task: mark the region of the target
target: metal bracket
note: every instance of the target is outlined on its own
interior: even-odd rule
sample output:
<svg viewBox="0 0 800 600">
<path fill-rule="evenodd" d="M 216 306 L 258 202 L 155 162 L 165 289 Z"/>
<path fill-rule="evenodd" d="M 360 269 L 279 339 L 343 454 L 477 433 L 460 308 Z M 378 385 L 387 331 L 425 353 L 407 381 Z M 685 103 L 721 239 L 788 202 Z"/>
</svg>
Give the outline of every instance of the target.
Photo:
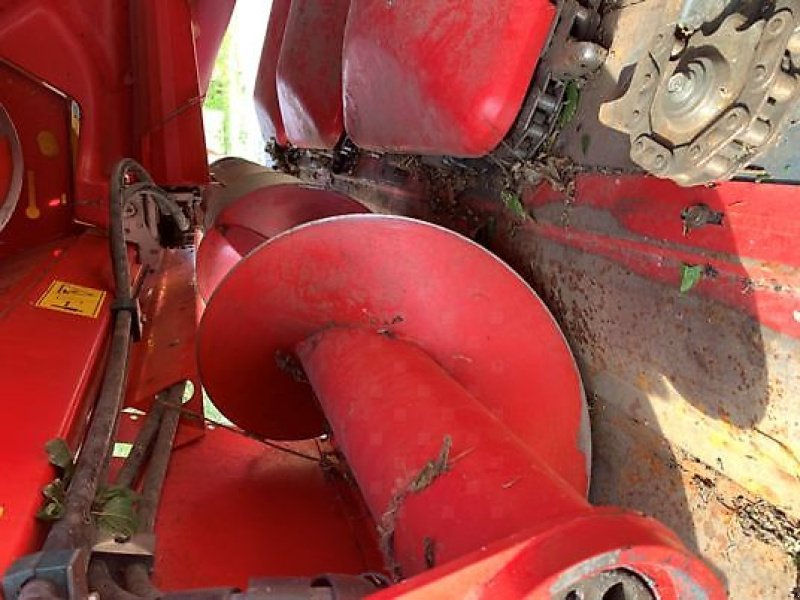
<svg viewBox="0 0 800 600">
<path fill-rule="evenodd" d="M 156 539 L 154 533 L 135 533 L 131 538 L 123 542 L 116 541 L 112 535 L 106 534 L 101 537 L 95 544 L 93 548 L 93 554 L 102 554 L 115 557 L 127 557 L 145 561 L 151 564 L 154 556 Z"/>
<path fill-rule="evenodd" d="M 49 593 L 53 599 L 74 600 L 85 600 L 88 596 L 87 572 L 88 568 L 88 554 L 82 549 L 66 549 L 39 552 L 27 555 L 15 561 L 7 571 L 3 580 L 3 591 L 7 600 L 22 600 L 28 596 L 24 590 Z"/>
<path fill-rule="evenodd" d="M 136 244 L 138 251 L 138 259 L 140 263 L 153 270 L 157 268 L 161 255 L 162 248 L 158 226 L 160 215 L 158 206 L 147 192 L 138 192 L 125 198 L 123 213 L 123 228 L 126 240 Z"/>
</svg>

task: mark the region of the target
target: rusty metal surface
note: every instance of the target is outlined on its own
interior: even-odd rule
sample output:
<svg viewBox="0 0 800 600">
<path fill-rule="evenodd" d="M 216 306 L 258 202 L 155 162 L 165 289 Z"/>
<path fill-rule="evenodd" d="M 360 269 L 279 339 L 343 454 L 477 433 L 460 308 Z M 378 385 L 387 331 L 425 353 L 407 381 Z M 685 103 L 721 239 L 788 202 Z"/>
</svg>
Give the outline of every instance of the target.
<svg viewBox="0 0 800 600">
<path fill-rule="evenodd" d="M 717 487 L 726 487 L 728 500 L 749 494 L 718 473 L 722 470 L 752 469 L 751 478 L 763 477 L 765 458 L 747 445 L 765 434 L 741 429 L 763 420 L 768 410 L 774 419 L 793 416 L 790 400 L 767 406 L 768 371 L 759 347 L 761 334 L 753 324 L 729 311 L 701 301 L 690 301 L 680 310 L 668 299 L 675 291 L 632 275 L 609 261 L 526 235 L 526 243 L 506 250 L 530 261 L 529 276 L 551 292 L 545 295 L 576 350 L 593 404 L 592 416 L 595 456 L 592 499 L 636 508 L 665 521 L 710 562 L 725 579 L 732 598 L 783 598 L 795 587 L 795 569 L 787 547 L 760 542 L 738 523 L 736 506 L 717 499 Z M 720 443 L 740 446 L 722 460 Z M 727 409 L 729 422 L 711 417 Z M 710 462 L 712 470 L 680 446 Z M 686 398 L 701 399 L 695 406 Z M 699 470 L 701 479 L 692 477 Z"/>
<path fill-rule="evenodd" d="M 796 569 L 793 558 L 779 545 L 765 541 L 754 528 L 740 517 L 737 498 L 747 493 L 726 478 L 668 443 L 650 418 L 647 426 L 642 420 L 634 418 L 602 397 L 596 395 L 593 413 L 593 437 L 597 439 L 591 499 L 596 502 L 613 502 L 653 515 L 673 529 L 691 549 L 699 553 L 726 582 L 730 597 L 734 600 L 754 599 L 775 600 L 790 598 L 796 583 Z"/>
</svg>

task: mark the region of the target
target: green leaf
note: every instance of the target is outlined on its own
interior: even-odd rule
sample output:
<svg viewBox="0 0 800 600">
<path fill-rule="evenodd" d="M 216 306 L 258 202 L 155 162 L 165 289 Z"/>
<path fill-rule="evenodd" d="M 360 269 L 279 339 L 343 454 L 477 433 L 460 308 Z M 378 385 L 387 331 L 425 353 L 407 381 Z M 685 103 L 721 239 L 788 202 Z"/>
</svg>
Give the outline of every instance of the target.
<svg viewBox="0 0 800 600">
<path fill-rule="evenodd" d="M 137 520 L 135 507 L 139 497 L 134 491 L 129 488 L 121 486 L 105 486 L 99 490 L 93 505 L 92 512 L 96 520 L 97 526 L 117 538 L 129 538 L 135 533 L 137 526 Z"/>
<path fill-rule="evenodd" d="M 501 199 L 508 210 L 509 210 L 516 216 L 524 219 L 528 215 L 520 199 L 519 195 L 507 189 L 501 191 Z"/>
<path fill-rule="evenodd" d="M 693 265 L 683 264 L 681 267 L 680 294 L 684 294 L 691 290 L 702 278 L 704 270 L 703 265 Z"/>
<path fill-rule="evenodd" d="M 57 478 L 46 485 L 42 489 L 42 493 L 47 500 L 64 503 L 66 493 L 64 484 L 62 480 Z"/>
<path fill-rule="evenodd" d="M 567 83 L 565 90 L 563 105 L 558 120 L 558 126 L 562 128 L 571 122 L 577 113 L 580 96 L 580 90 L 577 83 L 574 80 Z"/>
<path fill-rule="evenodd" d="M 49 462 L 62 471 L 64 481 L 68 481 L 71 476 L 74 469 L 74 457 L 65 440 L 59 438 L 55 438 L 48 441 L 45 445 L 45 450 L 48 456 Z"/>
<path fill-rule="evenodd" d="M 64 506 L 62 502 L 54 501 L 49 501 L 37 512 L 36 517 L 37 519 L 45 521 L 55 521 L 61 519 L 64 513 Z"/>
</svg>

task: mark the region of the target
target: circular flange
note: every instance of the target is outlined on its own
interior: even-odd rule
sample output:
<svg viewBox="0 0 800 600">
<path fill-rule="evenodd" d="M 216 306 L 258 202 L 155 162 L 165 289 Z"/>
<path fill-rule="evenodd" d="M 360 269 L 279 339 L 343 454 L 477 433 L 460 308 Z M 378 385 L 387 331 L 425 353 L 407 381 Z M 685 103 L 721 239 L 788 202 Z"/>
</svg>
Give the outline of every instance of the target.
<svg viewBox="0 0 800 600">
<path fill-rule="evenodd" d="M 23 171 L 23 161 L 22 150 L 18 134 L 8 113 L 0 103 L 0 232 L 5 227 L 14 212 L 22 189 Z"/>
<path fill-rule="evenodd" d="M 217 215 L 212 227 L 206 233 L 198 248 L 197 257 L 197 278 L 198 290 L 202 298 L 207 301 L 220 281 L 240 259 L 268 239 L 299 224 L 327 217 L 346 214 L 370 212 L 361 203 L 339 193 L 295 184 L 280 184 L 256 189 L 231 202 Z"/>
<path fill-rule="evenodd" d="M 307 383 L 290 362 L 297 344 L 330 325 L 354 325 L 381 331 L 418 344 L 579 492 L 587 492 L 590 448 L 588 415 L 578 370 L 562 333 L 543 302 L 515 272 L 488 251 L 452 231 L 404 217 L 377 215 L 348 215 L 308 223 L 272 238 L 239 262 L 215 290 L 202 317 L 198 338 L 198 363 L 203 384 L 222 414 L 244 429 L 270 439 L 302 439 L 325 433 L 324 418 Z"/>
</svg>

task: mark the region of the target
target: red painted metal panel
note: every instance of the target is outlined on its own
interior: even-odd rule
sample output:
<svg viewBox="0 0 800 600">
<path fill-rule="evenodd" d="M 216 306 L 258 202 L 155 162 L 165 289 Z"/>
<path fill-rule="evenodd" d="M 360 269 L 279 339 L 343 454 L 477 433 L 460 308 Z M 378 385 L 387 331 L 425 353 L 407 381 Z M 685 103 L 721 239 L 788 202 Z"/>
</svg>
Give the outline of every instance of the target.
<svg viewBox="0 0 800 600">
<path fill-rule="evenodd" d="M 357 573 L 382 570 L 382 561 L 376 547 L 373 522 L 349 483 L 333 473 L 326 473 L 320 463 L 291 455 L 230 431 L 216 429 L 207 431 L 203 439 L 174 451 L 164 490 L 157 527 L 158 545 L 155 570 L 158 585 L 168 590 L 235 585 L 245 589 L 250 578 L 259 576 L 314 575 L 324 572 Z M 319 456 L 315 442 L 290 443 L 290 448 L 314 457 Z"/>
<path fill-rule="evenodd" d="M 156 394 L 181 381 L 188 380 L 194 384 L 194 395 L 184 407 L 202 413 L 202 395 L 197 371 L 195 347 L 196 330 L 201 308 L 194 284 L 195 249 L 176 249 L 165 251 L 159 271 L 145 281 L 141 294 L 144 322 L 141 341 L 133 346 L 130 360 L 126 405 L 148 410 Z M 183 427 L 179 439 L 181 443 L 197 434 Z"/>
<path fill-rule="evenodd" d="M 369 212 L 363 205 L 341 194 L 303 186 L 285 184 L 260 188 L 248 193 L 227 206 L 215 219 L 214 227 L 207 232 L 198 248 L 197 267 L 197 284 L 200 295 L 207 301 L 217 286 L 242 257 L 270 238 L 297 225 L 319 219 L 337 215 Z"/>
<path fill-rule="evenodd" d="M 279 366 L 275 352 L 291 353 L 298 342 L 331 323 L 359 325 L 388 331 L 422 346 L 462 385 L 519 436 L 535 445 L 541 456 L 576 489 L 585 492 L 587 484 L 585 447 L 581 447 L 586 428 L 582 389 L 574 361 L 558 327 L 538 297 L 513 271 L 480 247 L 451 232 L 413 220 L 373 215 L 349 215 L 298 227 L 265 243 L 228 274 L 205 309 L 198 338 L 198 358 L 202 381 L 218 407 L 238 425 L 268 437 L 287 438 L 316 435 L 323 431 L 322 417 L 308 385 L 294 380 L 291 371 Z"/>
<path fill-rule="evenodd" d="M 0 258 L 64 236 L 76 230 L 72 223 L 74 205 L 71 176 L 73 163 L 70 128 L 70 108 L 69 101 L 48 87 L 6 64 L 0 63 L 0 76 L 4 84 L 0 87 L 0 100 L 6 108 L 18 134 L 21 151 L 22 186 L 16 207 L 7 224 L 0 232 Z"/>
<path fill-rule="evenodd" d="M 373 0 L 353 0 L 344 45 L 344 81 L 345 127 L 350 137 L 361 147 L 378 150 L 480 157 L 496 147 L 508 131 L 518 113 L 556 12 L 548 0 L 506 0 L 500 1 L 470 0 L 377 2 Z"/>
<path fill-rule="evenodd" d="M 644 176 L 617 176 L 586 175 L 577 178 L 573 212 L 590 210 L 594 219 L 581 218 L 580 226 L 564 227 L 539 220 L 528 225 L 540 235 L 613 260 L 648 278 L 679 287 L 682 265 L 700 265 L 711 269 L 692 291 L 740 309 L 771 328 L 795 337 L 800 337 L 800 317 L 797 311 L 800 276 L 793 267 L 800 266 L 795 242 L 800 234 L 800 224 L 794 217 L 797 192 L 791 186 L 735 182 L 729 182 L 713 187 L 681 188 L 671 182 Z M 526 204 L 537 211 L 562 211 L 564 197 L 547 186 L 540 186 L 525 197 Z M 721 214 L 721 223 L 685 230 L 681 214 L 685 209 L 700 203 Z M 607 227 L 610 217 L 620 230 L 609 235 Z"/>
<path fill-rule="evenodd" d="M 75 178 L 75 194 L 80 201 L 76 206 L 76 215 L 82 221 L 105 224 L 107 217 L 106 201 L 109 175 L 113 164 L 119 157 L 134 154 L 130 127 L 131 109 L 129 67 L 129 22 L 128 3 L 79 0 L 0 0 L 0 56 L 65 93 L 79 103 L 82 117 Z"/>
<path fill-rule="evenodd" d="M 201 110 L 203 98 L 199 90 L 190 8 L 187 2 L 165 2 L 161 0 L 141 0 L 131 3 L 131 16 L 135 38 L 133 46 L 134 85 L 134 128 L 140 142 L 140 155 L 142 163 L 158 183 L 174 185 L 203 183 L 209 178 Z"/>
<path fill-rule="evenodd" d="M 236 0 L 191 0 L 191 6 L 192 22 L 195 45 L 199 90 L 202 95 L 206 93 L 212 73 L 216 57 L 236 4 Z"/>
<path fill-rule="evenodd" d="M 601 572 L 616 569 L 630 569 L 642 574 L 657 591 L 657 597 L 664 600 L 679 600 L 692 599 L 723 600 L 728 597 L 723 587 L 713 573 L 701 562 L 689 554 L 674 535 L 654 520 L 610 508 L 595 509 L 589 514 L 521 532 L 469 555 L 409 579 L 371 596 L 370 600 L 449 600 L 453 598 L 474 598 L 478 600 L 501 598 L 524 598 L 528 600 L 551 600 L 555 598 L 572 598 L 566 592 L 574 585 Z"/>
<path fill-rule="evenodd" d="M 800 220 L 796 219 L 797 190 L 795 186 L 731 181 L 708 187 L 681 187 L 669 181 L 642 175 L 608 175 L 586 174 L 576 179 L 576 200 L 578 204 L 610 211 L 628 233 L 659 242 L 687 248 L 739 256 L 744 259 L 755 259 L 764 262 L 800 266 L 800 255 L 795 241 L 800 237 Z M 720 225 L 707 225 L 684 233 L 681 211 L 695 204 L 704 204 L 713 210 L 724 213 Z M 563 196 L 545 184 L 534 189 L 525 198 L 526 203 L 536 207 L 563 201 Z"/>
<path fill-rule="evenodd" d="M 288 140 L 298 147 L 330 149 L 335 146 L 344 131 L 342 105 L 342 45 L 350 0 L 293 0 L 288 16 L 277 68 L 277 90 L 283 122 Z"/>
<path fill-rule="evenodd" d="M 277 93 L 276 73 L 288 15 L 293 0 L 273 0 L 265 38 L 256 79 L 254 97 L 260 126 L 263 138 L 265 142 L 274 137 L 279 145 L 286 145 L 287 139 Z"/>
<path fill-rule="evenodd" d="M 74 215 L 81 221 L 102 225 L 107 222 L 108 177 L 114 164 L 123 156 L 137 157 L 162 184 L 200 183 L 207 179 L 207 172 L 194 47 L 188 2 L 110 2 L 103 0 L 0 0 L 0 57 L 50 85 L 76 101 L 80 108 L 80 135 L 78 139 L 74 181 L 76 202 Z M 138 49 L 136 69 L 132 69 L 130 47 Z M 131 30 L 137 43 L 131 43 Z"/>
<path fill-rule="evenodd" d="M 106 342 L 112 296 L 106 295 L 97 319 L 33 306 L 54 279 L 110 292 L 112 286 L 107 239 L 89 234 L 76 238 L 71 238 L 4 261 L 0 269 L 0 365 L 0 395 L 4 400 L 3 417 L 0 421 L 0 462 L 3 466 L 3 476 L 0 480 L 0 572 L 4 572 L 12 560 L 34 548 L 42 529 L 34 517 L 42 502 L 41 487 L 55 476 L 44 451 L 45 442 L 54 437 L 66 438 L 75 446 L 84 427 L 87 407 Z"/>
</svg>

